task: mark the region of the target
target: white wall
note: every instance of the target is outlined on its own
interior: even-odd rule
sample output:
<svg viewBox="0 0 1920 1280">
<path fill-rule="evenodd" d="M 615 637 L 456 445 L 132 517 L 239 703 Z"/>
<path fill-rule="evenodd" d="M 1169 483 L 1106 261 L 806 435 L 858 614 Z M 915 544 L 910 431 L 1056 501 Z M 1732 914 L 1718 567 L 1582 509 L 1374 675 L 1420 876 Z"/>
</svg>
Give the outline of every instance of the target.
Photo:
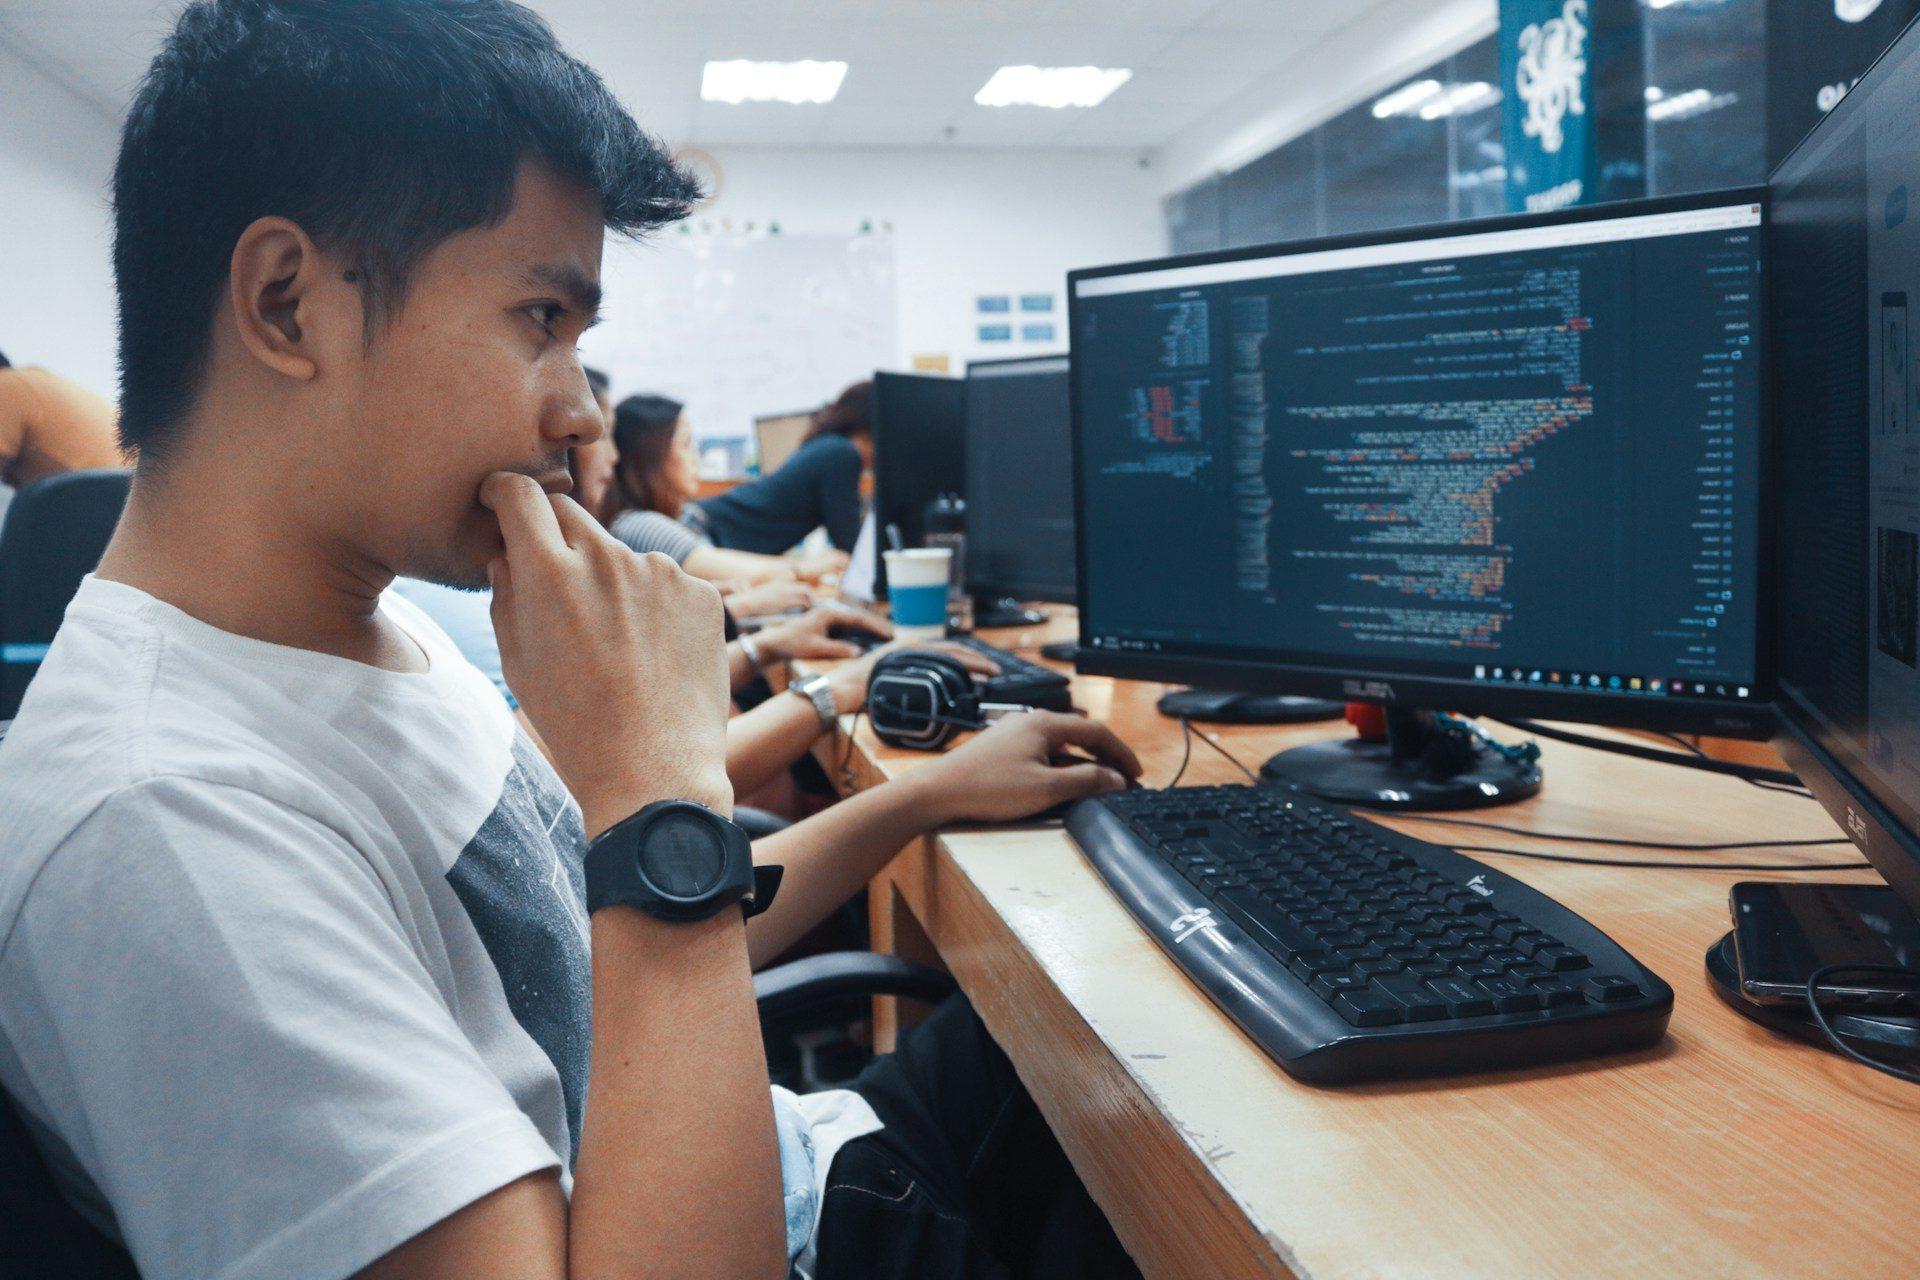
<svg viewBox="0 0 1920 1280">
<path fill-rule="evenodd" d="M 0 348 L 14 364 L 41 364 L 58 371 L 111 398 L 117 395 L 114 346 L 116 331 L 110 255 L 111 231 L 108 184 L 117 144 L 117 125 L 101 107 L 73 94 L 45 74 L 0 32 Z"/>
<path fill-rule="evenodd" d="M 783 232 L 850 234 L 866 220 L 893 226 L 899 299 L 900 368 L 915 354 L 947 354 L 957 374 L 967 360 L 1065 350 L 1065 316 L 1055 312 L 1058 341 L 1050 347 L 1019 342 L 982 344 L 976 340 L 978 294 L 1062 293 L 1067 269 L 1161 254 L 1165 241 L 1156 178 L 1130 155 L 1042 150 L 998 151 L 866 148 L 797 150 L 731 148 L 715 152 L 721 180 L 715 201 L 695 215 L 695 222 L 778 223 Z"/>
</svg>

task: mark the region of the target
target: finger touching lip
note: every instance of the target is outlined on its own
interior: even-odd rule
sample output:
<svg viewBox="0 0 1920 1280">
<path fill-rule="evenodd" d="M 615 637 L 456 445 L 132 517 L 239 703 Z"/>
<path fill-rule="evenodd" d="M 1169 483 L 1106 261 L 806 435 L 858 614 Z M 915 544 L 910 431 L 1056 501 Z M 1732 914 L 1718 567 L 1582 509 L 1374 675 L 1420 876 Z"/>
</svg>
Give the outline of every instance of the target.
<svg viewBox="0 0 1920 1280">
<path fill-rule="evenodd" d="M 568 494 L 573 486 L 571 474 L 564 470 L 557 473 L 534 477 L 547 494 L 556 496 Z"/>
</svg>

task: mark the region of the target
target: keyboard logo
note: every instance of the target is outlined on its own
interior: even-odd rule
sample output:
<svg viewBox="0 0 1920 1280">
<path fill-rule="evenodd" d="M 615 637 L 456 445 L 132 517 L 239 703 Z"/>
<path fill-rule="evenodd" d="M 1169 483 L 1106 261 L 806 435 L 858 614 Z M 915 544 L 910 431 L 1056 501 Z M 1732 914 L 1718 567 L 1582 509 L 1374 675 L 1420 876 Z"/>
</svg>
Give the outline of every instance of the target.
<svg viewBox="0 0 1920 1280">
<path fill-rule="evenodd" d="M 1174 933 L 1173 941 L 1177 944 L 1183 943 L 1198 933 L 1204 933 L 1224 948 L 1232 947 L 1221 934 L 1209 908 L 1201 907 L 1178 916 L 1170 922 L 1169 927 Z"/>
<path fill-rule="evenodd" d="M 1466 881 L 1466 887 L 1482 897 L 1493 897 L 1493 890 L 1485 884 L 1485 874 L 1478 874 Z"/>
</svg>

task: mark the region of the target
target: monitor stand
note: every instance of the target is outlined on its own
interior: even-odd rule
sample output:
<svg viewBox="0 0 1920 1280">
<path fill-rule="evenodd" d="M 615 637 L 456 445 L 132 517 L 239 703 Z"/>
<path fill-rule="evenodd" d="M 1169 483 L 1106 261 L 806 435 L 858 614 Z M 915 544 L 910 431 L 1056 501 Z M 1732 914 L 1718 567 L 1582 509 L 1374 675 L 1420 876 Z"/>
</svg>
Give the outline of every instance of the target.
<svg viewBox="0 0 1920 1280">
<path fill-rule="evenodd" d="M 1429 710 L 1393 707 L 1386 709 L 1387 740 L 1371 741 L 1355 738 L 1304 745 L 1277 753 L 1262 765 L 1262 778 L 1290 785 L 1334 803 L 1386 810 L 1444 810 L 1489 807 L 1513 802 L 1537 794 L 1543 779 L 1536 763 L 1514 759 L 1443 722 Z"/>
<path fill-rule="evenodd" d="M 1049 619 L 1046 613 L 1025 608 L 1015 598 L 977 596 L 974 601 L 973 622 L 975 629 L 1039 625 Z"/>
<path fill-rule="evenodd" d="M 1337 719 L 1344 715 L 1344 703 L 1305 697 L 1196 689 L 1189 688 L 1165 693 L 1156 704 L 1159 713 L 1170 718 L 1193 720 L 1208 723 L 1274 725 L 1305 723 Z"/>
</svg>

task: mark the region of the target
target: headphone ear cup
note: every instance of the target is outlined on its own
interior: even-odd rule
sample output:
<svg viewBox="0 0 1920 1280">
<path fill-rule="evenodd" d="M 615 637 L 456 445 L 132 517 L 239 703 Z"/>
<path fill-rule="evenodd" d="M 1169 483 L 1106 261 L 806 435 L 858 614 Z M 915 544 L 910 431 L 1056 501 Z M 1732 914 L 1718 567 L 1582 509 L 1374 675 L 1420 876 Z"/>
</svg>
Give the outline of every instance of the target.
<svg viewBox="0 0 1920 1280">
<path fill-rule="evenodd" d="M 888 744 L 922 750 L 939 750 L 962 728 L 981 726 L 980 700 L 974 688 L 971 674 L 961 663 L 947 655 L 928 651 L 902 650 L 882 656 L 869 676 L 868 715 L 876 735 Z"/>
</svg>

